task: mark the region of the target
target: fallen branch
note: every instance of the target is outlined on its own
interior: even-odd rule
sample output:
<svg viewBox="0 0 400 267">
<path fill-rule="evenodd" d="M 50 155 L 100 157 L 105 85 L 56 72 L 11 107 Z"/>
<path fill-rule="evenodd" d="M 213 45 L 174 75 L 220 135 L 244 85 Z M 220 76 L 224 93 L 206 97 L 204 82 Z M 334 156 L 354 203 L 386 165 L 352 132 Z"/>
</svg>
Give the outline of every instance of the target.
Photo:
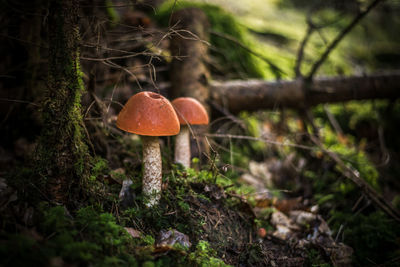
<svg viewBox="0 0 400 267">
<path fill-rule="evenodd" d="M 215 82 L 211 83 L 210 92 L 212 100 L 233 114 L 243 111 L 253 111 L 265 109 L 273 109 L 279 107 L 295 108 L 299 109 L 324 103 L 334 103 L 355 100 L 380 99 L 394 99 L 400 97 L 400 71 L 390 73 L 365 76 L 359 76 L 327 78 L 318 78 L 305 86 L 302 79 L 287 81 L 270 81 L 258 80 Z"/>
<path fill-rule="evenodd" d="M 343 175 L 349 179 L 361 189 L 366 196 L 368 198 L 388 215 L 394 219 L 398 222 L 400 222 L 400 214 L 398 210 L 397 210 L 388 202 L 373 188 L 363 179 L 360 176 L 359 172 L 351 167 L 347 165 L 340 159 L 338 155 L 324 148 L 322 144 L 319 139 L 311 135 L 310 134 L 311 141 L 316 145 L 327 155 L 333 160 L 343 169 Z"/>
</svg>

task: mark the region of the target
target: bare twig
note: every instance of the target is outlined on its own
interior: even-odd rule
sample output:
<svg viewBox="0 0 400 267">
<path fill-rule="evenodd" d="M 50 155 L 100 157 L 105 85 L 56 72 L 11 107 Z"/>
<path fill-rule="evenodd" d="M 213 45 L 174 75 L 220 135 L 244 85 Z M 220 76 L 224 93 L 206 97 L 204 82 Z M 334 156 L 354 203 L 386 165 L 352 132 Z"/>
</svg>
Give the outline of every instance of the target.
<svg viewBox="0 0 400 267">
<path fill-rule="evenodd" d="M 304 50 L 306 45 L 315 29 L 315 27 L 311 20 L 311 18 L 310 18 L 308 19 L 307 20 L 307 25 L 308 25 L 306 33 L 300 45 L 297 56 L 295 68 L 295 72 L 296 78 L 298 78 L 302 77 L 301 69 L 301 65 L 304 57 Z"/>
<path fill-rule="evenodd" d="M 330 111 L 328 105 L 325 104 L 323 107 L 326 114 L 333 128 L 334 128 L 338 135 L 343 136 L 343 131 L 341 127 L 338 122 L 334 116 Z"/>
<path fill-rule="evenodd" d="M 211 44 L 207 41 L 201 38 L 196 34 L 189 30 L 183 29 L 174 29 L 178 27 L 179 23 L 179 20 L 176 24 L 169 28 L 167 33 L 159 42 L 159 44 L 162 40 L 170 35 L 175 34 L 179 36 L 181 38 L 185 40 L 189 40 L 198 41 L 208 46 L 211 46 Z"/>
<path fill-rule="evenodd" d="M 125 59 L 140 56 L 142 55 L 147 56 L 152 56 L 155 54 L 153 53 L 146 52 L 149 50 L 145 49 L 147 50 L 135 53 L 131 53 L 127 55 L 115 56 L 104 58 L 95 58 L 85 57 L 81 57 L 82 60 L 95 61 L 108 61 L 118 59 Z"/>
<path fill-rule="evenodd" d="M 169 18 L 168 25 L 171 26 L 172 18 L 173 14 L 177 4 L 178 0 L 174 0 L 173 7 L 172 5 L 171 13 Z"/>
<path fill-rule="evenodd" d="M 317 25 L 313 22 L 311 17 L 312 11 L 311 9 L 311 11 L 308 15 L 306 20 L 307 24 L 307 30 L 305 35 L 303 39 L 300 44 L 297 56 L 295 68 L 295 72 L 296 78 L 303 77 L 302 73 L 301 72 L 301 65 L 304 58 L 304 52 L 306 45 L 310 39 L 311 35 L 316 31 L 325 44 L 325 46 L 328 42 L 322 33 L 321 29 L 322 29 L 335 23 L 340 19 L 336 18 L 330 22 L 326 23 Z"/>
<path fill-rule="evenodd" d="M 276 145 L 281 146 L 287 146 L 299 148 L 309 150 L 314 150 L 315 148 L 310 146 L 300 145 L 291 143 L 287 143 L 279 142 L 271 140 L 265 138 L 261 138 L 249 136 L 236 135 L 226 134 L 205 134 L 205 136 L 215 138 L 223 138 L 240 139 L 256 141 L 259 141 Z"/>
<path fill-rule="evenodd" d="M 232 114 L 226 109 L 222 107 L 217 103 L 214 101 L 210 100 L 209 102 L 211 106 L 217 110 L 225 115 L 225 118 L 231 119 L 230 120 L 238 125 L 243 129 L 246 129 L 245 123 L 241 120 Z"/>
<path fill-rule="evenodd" d="M 336 37 L 327 47 L 321 56 L 320 59 L 315 62 L 310 72 L 307 77 L 307 80 L 312 80 L 312 79 L 314 75 L 328 57 L 329 55 L 333 50 L 348 33 L 356 26 L 359 21 L 363 18 L 378 4 L 385 0 L 374 0 L 365 10 L 359 13 L 343 31 L 339 33 Z"/>
<path fill-rule="evenodd" d="M 4 98 L 0 98 L 0 103 L 1 101 L 10 102 L 19 103 L 31 105 L 36 106 L 40 106 L 40 105 L 33 102 L 23 100 L 13 99 Z"/>
<path fill-rule="evenodd" d="M 110 67 L 111 67 L 123 70 L 124 71 L 127 73 L 135 80 L 138 87 L 142 92 L 143 90 L 143 89 L 139 81 L 136 76 L 129 70 L 125 67 L 122 66 L 118 64 L 108 60 L 103 60 L 105 61 L 100 61 L 104 64 Z"/>
</svg>

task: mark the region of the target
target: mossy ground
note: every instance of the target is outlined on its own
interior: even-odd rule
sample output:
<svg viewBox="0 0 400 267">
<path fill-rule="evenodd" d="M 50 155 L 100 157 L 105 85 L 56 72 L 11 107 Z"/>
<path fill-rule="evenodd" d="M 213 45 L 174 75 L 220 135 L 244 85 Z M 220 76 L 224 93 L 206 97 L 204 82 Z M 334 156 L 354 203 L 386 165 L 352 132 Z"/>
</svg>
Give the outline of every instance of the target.
<svg viewBox="0 0 400 267">
<path fill-rule="evenodd" d="M 7 212 L 1 221 L 3 228 L 1 234 L 0 253 L 4 266 L 43 266 L 57 263 L 102 266 L 183 266 L 191 263 L 197 266 L 213 266 L 240 265 L 263 266 L 270 261 L 285 257 L 301 256 L 282 243 L 270 241 L 262 242 L 256 235 L 255 216 L 250 206 L 240 198 L 231 195 L 235 191 L 226 192 L 221 185 L 226 178 L 214 175 L 207 171 L 196 172 L 192 169 L 184 170 L 177 166 L 170 174 L 165 176 L 164 184 L 168 186 L 163 192 L 160 204 L 150 209 L 143 205 L 139 185 L 132 185 L 136 197 L 130 207 L 123 208 L 119 205 L 118 192 L 106 182 L 102 181 L 104 190 L 99 197 L 99 191 L 95 192 L 98 197 L 81 204 L 79 209 L 69 210 L 64 206 L 51 206 L 48 202 L 38 201 L 27 204 L 22 194 L 16 202 L 10 203 Z M 160 247 L 154 246 L 162 229 L 175 229 L 187 235 L 193 245 L 190 249 L 177 245 L 170 247 Z M 105 161 L 98 159 L 92 170 L 93 175 L 97 175 L 96 179 L 109 174 Z M 28 205 L 32 211 L 31 221 L 24 221 L 24 215 L 16 214 L 10 211 L 23 205 Z M 134 238 L 128 234 L 124 227 L 132 228 L 140 232 L 140 237 Z"/>
</svg>

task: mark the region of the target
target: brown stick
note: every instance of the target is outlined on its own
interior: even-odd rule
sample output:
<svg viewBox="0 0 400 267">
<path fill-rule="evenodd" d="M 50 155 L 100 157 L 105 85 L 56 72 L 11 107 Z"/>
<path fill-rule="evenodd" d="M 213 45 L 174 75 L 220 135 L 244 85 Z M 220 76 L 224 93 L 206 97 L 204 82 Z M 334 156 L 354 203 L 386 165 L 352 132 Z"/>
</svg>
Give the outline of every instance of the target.
<svg viewBox="0 0 400 267">
<path fill-rule="evenodd" d="M 230 112 L 235 114 L 241 111 L 253 111 L 265 109 L 273 109 L 278 107 L 297 108 L 295 109 L 326 103 L 332 103 L 343 102 L 353 100 L 380 99 L 388 98 L 392 99 L 400 97 L 400 71 L 383 74 L 378 74 L 366 76 L 357 76 L 334 78 L 320 78 L 316 79 L 307 86 L 307 93 L 302 79 L 287 81 L 278 81 L 274 82 L 259 80 L 213 82 L 210 87 L 211 99 L 228 110 Z"/>
</svg>

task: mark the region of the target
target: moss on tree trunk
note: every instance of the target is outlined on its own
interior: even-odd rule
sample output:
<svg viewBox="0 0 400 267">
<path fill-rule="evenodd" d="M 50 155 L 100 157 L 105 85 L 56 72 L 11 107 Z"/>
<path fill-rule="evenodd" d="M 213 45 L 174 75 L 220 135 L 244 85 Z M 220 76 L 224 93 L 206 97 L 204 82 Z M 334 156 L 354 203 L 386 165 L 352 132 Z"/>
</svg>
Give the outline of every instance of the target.
<svg viewBox="0 0 400 267">
<path fill-rule="evenodd" d="M 45 188 L 46 193 L 52 201 L 66 203 L 73 196 L 72 192 L 77 192 L 78 186 L 83 177 L 88 173 L 88 151 L 84 139 L 83 123 L 81 109 L 81 95 L 84 90 L 79 63 L 79 49 L 78 4 L 79 0 L 66 0 L 60 1 L 50 0 L 49 13 L 49 70 L 47 94 L 43 106 L 43 128 L 39 142 L 37 157 L 41 185 Z"/>
</svg>

